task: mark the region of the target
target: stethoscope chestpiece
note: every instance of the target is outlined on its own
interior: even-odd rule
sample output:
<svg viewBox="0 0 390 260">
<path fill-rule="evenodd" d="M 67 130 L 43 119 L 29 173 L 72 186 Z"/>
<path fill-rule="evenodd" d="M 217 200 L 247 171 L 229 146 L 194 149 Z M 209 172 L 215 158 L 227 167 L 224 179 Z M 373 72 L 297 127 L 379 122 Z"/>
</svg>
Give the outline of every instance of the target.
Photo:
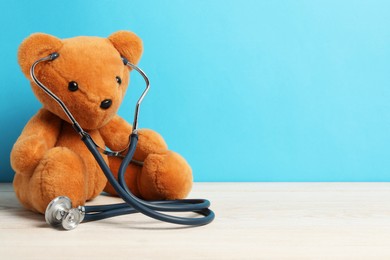
<svg viewBox="0 0 390 260">
<path fill-rule="evenodd" d="M 66 230 L 71 230 L 77 227 L 79 223 L 83 221 L 85 215 L 85 211 L 84 207 L 80 206 L 77 208 L 72 208 L 71 205 L 72 205 L 71 201 L 68 197 L 64 196 L 60 196 L 52 200 L 47 207 L 45 214 L 45 219 L 47 223 L 53 227 L 58 228 L 62 228 Z"/>
</svg>

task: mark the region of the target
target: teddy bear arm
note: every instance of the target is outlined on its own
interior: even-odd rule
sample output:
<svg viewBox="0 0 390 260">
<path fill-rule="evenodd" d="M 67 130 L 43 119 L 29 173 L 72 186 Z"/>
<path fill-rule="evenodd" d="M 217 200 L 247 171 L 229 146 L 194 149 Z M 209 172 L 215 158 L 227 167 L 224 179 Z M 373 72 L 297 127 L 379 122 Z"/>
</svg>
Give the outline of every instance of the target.
<svg viewBox="0 0 390 260">
<path fill-rule="evenodd" d="M 165 141 L 161 135 L 155 131 L 150 129 L 141 129 L 139 130 L 138 131 L 138 141 L 136 150 L 134 155 L 134 159 L 138 161 L 145 161 L 146 157 L 150 154 L 162 154 L 168 151 L 168 147 Z"/>
<path fill-rule="evenodd" d="M 61 127 L 61 119 L 56 116 L 45 109 L 41 109 L 37 114 L 32 117 L 26 125 L 13 147 L 10 158 L 12 167 L 17 174 L 31 175 L 41 159 L 42 159 L 47 150 L 55 146 Z"/>
<path fill-rule="evenodd" d="M 100 133 L 104 141 L 106 146 L 112 150 L 116 150 L 116 151 L 125 149 L 128 144 L 129 140 L 129 134 L 130 136 L 132 130 L 132 126 L 129 124 L 123 119 L 117 115 L 115 115 L 113 119 L 107 124 L 100 129 Z"/>
<path fill-rule="evenodd" d="M 101 128 L 100 132 L 107 147 L 114 151 L 123 150 L 127 146 L 129 141 L 129 137 L 132 131 L 132 126 L 128 123 L 122 118 L 120 116 L 116 115 L 108 124 Z M 166 152 L 168 148 L 164 140 L 161 135 L 154 131 L 149 129 L 141 129 L 137 131 L 139 136 L 136 151 L 134 157 L 135 160 L 144 161 L 148 154 L 162 153 Z"/>
</svg>

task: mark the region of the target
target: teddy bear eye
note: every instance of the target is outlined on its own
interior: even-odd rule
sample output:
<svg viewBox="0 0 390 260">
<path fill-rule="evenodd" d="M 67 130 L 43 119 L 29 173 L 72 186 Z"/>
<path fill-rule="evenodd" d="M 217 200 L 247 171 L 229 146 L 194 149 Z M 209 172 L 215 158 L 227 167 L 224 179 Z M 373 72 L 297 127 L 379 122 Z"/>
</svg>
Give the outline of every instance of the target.
<svg viewBox="0 0 390 260">
<path fill-rule="evenodd" d="M 118 76 L 116 76 L 116 82 L 120 85 L 122 82 L 121 78 Z"/>
<path fill-rule="evenodd" d="M 72 82 L 69 82 L 68 87 L 69 90 L 73 92 L 78 90 L 78 83 L 74 81 L 70 81 Z"/>
</svg>

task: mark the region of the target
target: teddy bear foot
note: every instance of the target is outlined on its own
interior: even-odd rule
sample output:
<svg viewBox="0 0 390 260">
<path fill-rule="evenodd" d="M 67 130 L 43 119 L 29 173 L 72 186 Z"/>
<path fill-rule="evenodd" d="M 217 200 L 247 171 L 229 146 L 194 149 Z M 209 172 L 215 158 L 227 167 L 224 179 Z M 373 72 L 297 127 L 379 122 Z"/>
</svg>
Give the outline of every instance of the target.
<svg viewBox="0 0 390 260">
<path fill-rule="evenodd" d="M 149 154 L 145 160 L 142 169 L 142 171 L 138 178 L 138 188 L 143 198 L 149 200 L 166 200 L 181 199 L 186 197 L 192 188 L 192 171 L 189 165 L 184 158 L 179 155 L 179 154 L 172 151 L 168 151 L 162 154 Z"/>
<path fill-rule="evenodd" d="M 28 183 L 26 181 L 24 186 L 28 185 L 28 187 L 23 187 L 23 182 L 18 182 L 14 183 L 15 190 L 24 189 L 29 189 L 29 202 L 25 203 L 23 201 L 24 198 L 19 197 L 23 204 L 27 204 L 28 204 L 30 209 L 41 213 L 45 212 L 47 206 L 51 200 L 58 196 L 66 196 L 70 198 L 74 207 L 85 203 L 86 195 L 84 175 L 84 166 L 82 161 L 79 156 L 68 148 L 60 147 L 55 147 L 48 151 L 38 165 Z M 18 190 L 15 194 L 19 194 Z"/>
</svg>

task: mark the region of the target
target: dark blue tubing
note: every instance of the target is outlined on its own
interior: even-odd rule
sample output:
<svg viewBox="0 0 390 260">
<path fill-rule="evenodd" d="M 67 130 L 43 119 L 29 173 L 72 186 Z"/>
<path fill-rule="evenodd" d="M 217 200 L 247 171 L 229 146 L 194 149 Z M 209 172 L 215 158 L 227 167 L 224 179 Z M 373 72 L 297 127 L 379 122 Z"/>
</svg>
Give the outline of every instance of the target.
<svg viewBox="0 0 390 260">
<path fill-rule="evenodd" d="M 200 199 L 166 200 L 168 201 L 146 201 L 138 198 L 129 190 L 125 182 L 124 175 L 127 168 L 133 157 L 138 140 L 138 134 L 132 133 L 130 139 L 130 144 L 128 152 L 121 164 L 118 173 L 118 182 L 114 177 L 111 171 L 94 144 L 89 135 L 83 135 L 82 139 L 85 144 L 93 155 L 104 173 L 106 177 L 117 193 L 125 202 L 125 203 L 107 205 L 91 206 L 85 206 L 85 222 L 98 220 L 126 214 L 141 213 L 155 219 L 166 222 L 183 225 L 189 225 L 196 226 L 205 225 L 213 221 L 215 217 L 214 212 L 209 209 L 210 203 L 208 200 Z M 181 217 L 165 214 L 160 212 L 195 212 L 203 217 Z"/>
</svg>

